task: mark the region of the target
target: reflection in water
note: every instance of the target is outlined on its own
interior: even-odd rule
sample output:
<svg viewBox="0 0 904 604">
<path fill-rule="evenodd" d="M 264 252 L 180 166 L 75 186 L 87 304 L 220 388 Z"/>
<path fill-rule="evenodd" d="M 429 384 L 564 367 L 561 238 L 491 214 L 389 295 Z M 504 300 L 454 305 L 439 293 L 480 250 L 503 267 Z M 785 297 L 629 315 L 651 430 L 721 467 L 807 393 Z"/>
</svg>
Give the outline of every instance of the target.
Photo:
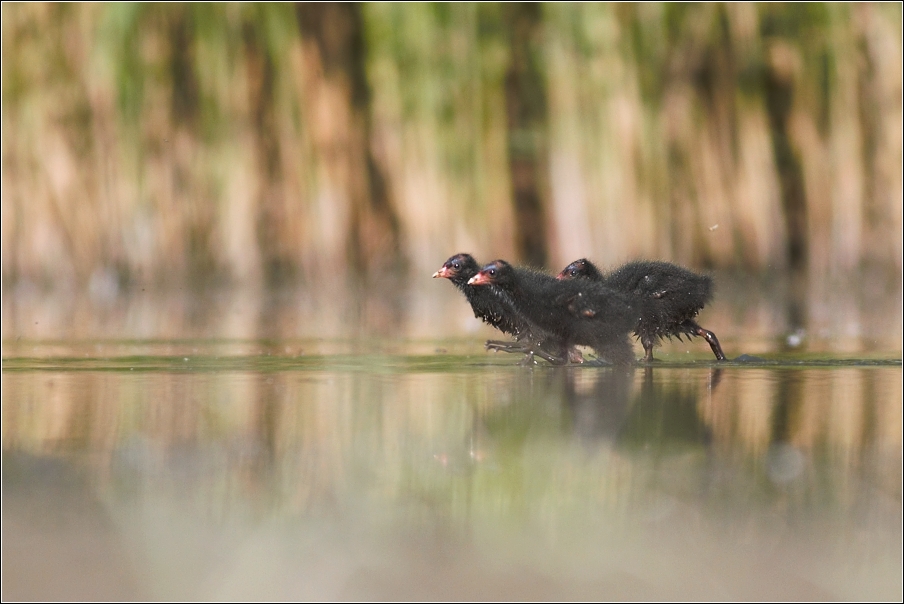
<svg viewBox="0 0 904 604">
<path fill-rule="evenodd" d="M 648 368 L 644 375 L 643 384 L 638 398 L 630 419 L 629 438 L 639 446 L 649 447 L 651 443 L 658 447 L 673 448 L 687 446 L 695 447 L 708 444 L 709 440 L 709 431 L 698 414 L 698 400 L 701 396 L 700 384 L 683 382 L 666 382 L 654 380 L 654 369 Z M 713 389 L 713 384 L 718 384 L 722 372 L 718 369 L 711 369 L 707 377 L 709 392 Z"/>
<path fill-rule="evenodd" d="M 803 470 L 805 462 L 803 453 L 791 443 L 794 433 L 792 425 L 803 406 L 805 384 L 799 372 L 785 370 L 779 372 L 776 400 L 772 415 L 772 424 L 770 446 L 766 459 L 766 474 L 774 484 L 788 484 L 799 478 Z"/>
<path fill-rule="evenodd" d="M 578 437 L 589 443 L 599 440 L 615 441 L 622 431 L 630 409 L 633 389 L 634 369 L 613 368 L 609 370 L 588 371 L 577 369 L 568 369 L 565 389 L 562 398 L 571 413 L 574 433 Z"/>
<path fill-rule="evenodd" d="M 593 367 L 521 368 L 484 355 L 418 363 L 404 356 L 296 357 L 292 353 L 249 372 L 213 360 L 199 369 L 136 371 L 5 370 L 2 388 L 4 598 L 107 598 L 473 598 L 496 599 L 896 598 L 901 595 L 901 368 L 761 368 L 657 365 L 633 370 Z M 68 591 L 72 565 L 85 548 L 93 552 L 78 568 L 92 591 Z M 109 566 L 109 574 L 97 574 L 90 565 Z M 159 359 L 136 360 L 159 367 Z"/>
</svg>

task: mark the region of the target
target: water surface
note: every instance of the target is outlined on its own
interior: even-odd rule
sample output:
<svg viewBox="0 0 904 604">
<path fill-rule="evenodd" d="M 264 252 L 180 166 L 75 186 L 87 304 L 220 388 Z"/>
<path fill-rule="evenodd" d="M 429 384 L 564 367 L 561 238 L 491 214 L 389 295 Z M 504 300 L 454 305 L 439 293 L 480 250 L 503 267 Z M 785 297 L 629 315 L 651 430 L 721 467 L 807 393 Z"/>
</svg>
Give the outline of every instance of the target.
<svg viewBox="0 0 904 604">
<path fill-rule="evenodd" d="M 702 346 L 660 351 L 655 366 L 638 368 L 519 366 L 515 357 L 483 352 L 480 339 L 161 339 L 53 341 L 22 338 L 3 343 L 3 599 L 462 599 L 900 599 L 902 595 L 902 374 L 900 354 L 769 353 L 718 366 Z"/>
</svg>

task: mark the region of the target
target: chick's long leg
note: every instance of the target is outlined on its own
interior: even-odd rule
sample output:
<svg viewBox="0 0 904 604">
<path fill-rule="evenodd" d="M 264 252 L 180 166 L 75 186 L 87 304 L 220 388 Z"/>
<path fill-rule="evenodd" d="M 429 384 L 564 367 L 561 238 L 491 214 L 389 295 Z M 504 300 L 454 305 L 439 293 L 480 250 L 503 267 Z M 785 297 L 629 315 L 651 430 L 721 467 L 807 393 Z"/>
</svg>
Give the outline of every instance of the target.
<svg viewBox="0 0 904 604">
<path fill-rule="evenodd" d="M 654 360 L 653 353 L 653 349 L 655 345 L 655 338 L 645 336 L 641 338 L 641 343 L 643 347 L 645 352 L 643 360 L 644 363 L 652 363 Z"/>
<path fill-rule="evenodd" d="M 726 359 L 716 335 L 711 331 L 704 329 L 695 322 L 689 319 L 686 323 L 692 328 L 692 332 L 697 335 L 704 338 L 710 346 L 715 356 L 718 361 L 725 361 Z"/>
</svg>

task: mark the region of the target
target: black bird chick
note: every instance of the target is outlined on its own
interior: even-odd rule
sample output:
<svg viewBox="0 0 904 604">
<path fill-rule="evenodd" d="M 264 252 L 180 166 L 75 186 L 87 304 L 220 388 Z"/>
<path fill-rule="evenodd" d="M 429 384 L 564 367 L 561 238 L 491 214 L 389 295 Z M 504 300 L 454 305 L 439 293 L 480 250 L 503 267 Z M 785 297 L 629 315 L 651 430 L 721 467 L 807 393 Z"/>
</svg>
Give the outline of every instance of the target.
<svg viewBox="0 0 904 604">
<path fill-rule="evenodd" d="M 506 334 L 512 335 L 517 341 L 511 342 L 490 339 L 486 344 L 486 348 L 508 352 L 522 352 L 528 355 L 527 362 L 535 355 L 554 364 L 564 364 L 566 359 L 555 355 L 544 342 L 544 335 L 536 330 L 532 331 L 529 326 L 511 306 L 506 300 L 487 288 L 472 287 L 467 285 L 469 280 L 479 272 L 480 266 L 472 256 L 466 253 L 459 253 L 449 258 L 438 271 L 433 274 L 433 278 L 448 278 L 464 295 L 470 304 L 476 317 Z M 559 345 L 552 348 L 558 349 Z"/>
<path fill-rule="evenodd" d="M 632 364 L 635 359 L 627 336 L 638 322 L 638 309 L 633 308 L 629 297 L 604 285 L 585 281 L 561 281 L 548 274 L 523 268 L 515 268 L 503 260 L 497 260 L 487 265 L 468 281 L 469 285 L 485 287 L 501 295 L 531 328 L 549 334 L 549 341 L 558 344 L 558 356 L 568 356 L 575 345 L 590 345 L 601 358 L 618 365 Z"/>
<path fill-rule="evenodd" d="M 653 347 L 665 337 L 702 336 L 710 346 L 717 360 L 722 361 L 726 358 L 714 333 L 701 327 L 693 320 L 699 312 L 712 298 L 712 278 L 670 263 L 661 261 L 636 261 L 628 263 L 605 275 L 587 259 L 580 259 L 568 265 L 556 278 L 562 280 L 577 279 L 600 283 L 618 291 L 628 294 L 639 301 L 640 316 L 633 333 L 640 339 L 645 351 L 644 362 L 653 361 Z"/>
</svg>

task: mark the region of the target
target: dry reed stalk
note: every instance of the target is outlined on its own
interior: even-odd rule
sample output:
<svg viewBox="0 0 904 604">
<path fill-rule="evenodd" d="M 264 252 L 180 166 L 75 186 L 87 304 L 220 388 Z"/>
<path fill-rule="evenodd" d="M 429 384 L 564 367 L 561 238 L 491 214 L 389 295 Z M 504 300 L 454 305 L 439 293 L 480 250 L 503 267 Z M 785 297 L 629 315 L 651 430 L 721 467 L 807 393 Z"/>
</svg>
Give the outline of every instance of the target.
<svg viewBox="0 0 904 604">
<path fill-rule="evenodd" d="M 481 256 L 514 256 L 519 232 L 506 156 L 504 83 L 507 26 L 497 6 L 364 7 L 363 24 L 368 43 L 367 76 L 374 95 L 368 109 L 346 105 L 349 84 L 323 77 L 288 8 L 42 5 L 3 5 L 3 282 L 86 283 L 99 271 L 113 271 L 121 282 L 174 284 L 227 278 L 252 283 L 342 273 L 368 258 L 401 254 L 419 274 L 455 250 L 469 249 Z M 551 190 L 548 226 L 550 265 L 588 254 L 607 264 L 632 257 L 655 256 L 691 264 L 762 269 L 792 264 L 787 249 L 804 244 L 807 270 L 816 277 L 842 276 L 868 265 L 882 267 L 898 281 L 902 258 L 902 145 L 900 8 L 892 6 L 634 6 L 555 5 L 542 8 L 549 113 Z M 792 97 L 784 123 L 787 153 L 799 160 L 803 186 L 796 211 L 780 204 L 783 160 L 777 160 L 761 73 L 768 68 L 780 75 Z M 382 194 L 372 195 L 377 171 L 384 174 Z M 802 209 L 803 227 L 794 227 L 788 216 Z"/>
</svg>

